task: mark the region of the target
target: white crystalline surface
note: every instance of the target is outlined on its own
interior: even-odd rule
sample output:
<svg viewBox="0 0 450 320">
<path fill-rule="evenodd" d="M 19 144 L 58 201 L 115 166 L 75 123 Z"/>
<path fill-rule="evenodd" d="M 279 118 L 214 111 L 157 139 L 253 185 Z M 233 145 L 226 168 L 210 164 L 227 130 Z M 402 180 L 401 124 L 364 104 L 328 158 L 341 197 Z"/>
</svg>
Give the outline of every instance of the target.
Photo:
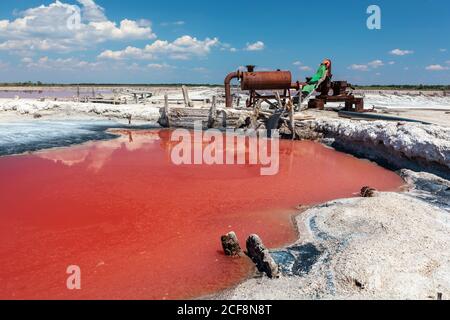
<svg viewBox="0 0 450 320">
<path fill-rule="evenodd" d="M 66 146 L 84 142 L 90 140 L 102 140 L 116 137 L 105 131 L 106 129 L 119 126 L 116 122 L 110 121 L 44 121 L 36 120 L 34 121 L 0 123 L 0 156 L 15 154 L 49 148 Z"/>
<path fill-rule="evenodd" d="M 365 98 L 365 104 L 366 108 L 371 108 L 374 106 L 380 108 L 395 109 L 410 108 L 433 109 L 446 109 L 450 110 L 450 96 L 426 96 L 398 95 L 388 94 L 384 95 L 378 94 L 366 94 L 364 98 Z"/>
<path fill-rule="evenodd" d="M 394 122 L 378 121 L 373 122 L 363 121 L 353 121 L 345 119 L 328 119 L 313 121 L 313 124 L 319 131 L 339 137 L 350 142 L 355 141 L 369 143 L 376 145 L 382 144 L 396 152 L 401 154 L 411 159 L 419 158 L 438 163 L 450 168 L 450 128 L 435 125 L 431 126 L 414 123 L 405 123 L 400 125 Z"/>
<path fill-rule="evenodd" d="M 101 115 L 106 117 L 127 118 L 130 116 L 135 119 L 150 121 L 157 121 L 159 117 L 159 107 L 151 105 L 133 104 L 123 105 L 101 104 L 73 102 L 53 101 L 41 101 L 29 99 L 0 99 L 0 111 L 14 111 L 22 115 L 32 115 L 48 111 L 79 113 Z"/>
</svg>

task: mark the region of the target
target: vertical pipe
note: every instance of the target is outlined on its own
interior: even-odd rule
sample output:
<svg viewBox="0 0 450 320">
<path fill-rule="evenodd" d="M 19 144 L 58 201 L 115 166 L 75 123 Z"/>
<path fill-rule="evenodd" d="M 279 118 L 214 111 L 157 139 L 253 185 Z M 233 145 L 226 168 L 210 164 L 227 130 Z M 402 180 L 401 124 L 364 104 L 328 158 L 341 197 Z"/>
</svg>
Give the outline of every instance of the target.
<svg viewBox="0 0 450 320">
<path fill-rule="evenodd" d="M 232 104 L 231 87 L 231 80 L 236 79 L 234 78 L 239 78 L 239 74 L 238 72 L 235 72 L 228 74 L 224 82 L 225 87 L 225 91 L 226 107 L 228 108 L 232 108 Z"/>
<path fill-rule="evenodd" d="M 183 95 L 185 106 L 188 108 L 193 107 L 193 105 L 189 98 L 189 95 L 187 87 L 183 85 L 182 88 Z"/>
</svg>

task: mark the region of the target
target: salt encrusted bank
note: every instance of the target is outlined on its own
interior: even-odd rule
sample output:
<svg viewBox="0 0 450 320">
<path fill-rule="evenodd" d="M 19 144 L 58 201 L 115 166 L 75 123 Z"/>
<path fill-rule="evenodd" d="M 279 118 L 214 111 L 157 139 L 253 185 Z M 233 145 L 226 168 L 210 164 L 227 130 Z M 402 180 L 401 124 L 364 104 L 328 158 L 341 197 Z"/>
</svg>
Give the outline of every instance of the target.
<svg viewBox="0 0 450 320">
<path fill-rule="evenodd" d="M 401 173 L 407 179 L 424 179 L 432 188 L 417 190 L 420 186 L 410 186 L 412 191 L 404 193 L 380 193 L 372 198 L 358 198 L 337 200 L 308 209 L 297 216 L 295 222 L 299 232 L 299 240 L 291 246 L 271 252 L 285 271 L 279 279 L 270 279 L 263 277 L 256 277 L 214 297 L 221 299 L 428 299 L 432 300 L 441 297 L 447 300 L 450 296 L 450 200 L 450 183 L 438 177 L 405 171 Z M 302 264 L 308 264 L 307 268 L 297 268 Z"/>
</svg>

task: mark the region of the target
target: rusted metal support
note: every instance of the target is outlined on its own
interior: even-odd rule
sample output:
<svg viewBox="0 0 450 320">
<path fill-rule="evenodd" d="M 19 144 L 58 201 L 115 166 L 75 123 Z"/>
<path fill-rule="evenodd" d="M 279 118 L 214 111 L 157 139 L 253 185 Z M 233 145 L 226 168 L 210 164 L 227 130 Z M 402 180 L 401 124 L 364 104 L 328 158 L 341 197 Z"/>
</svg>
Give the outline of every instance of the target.
<svg viewBox="0 0 450 320">
<path fill-rule="evenodd" d="M 259 100 L 267 101 L 273 108 L 275 104 L 268 100 L 277 100 L 276 95 L 266 95 L 262 91 L 284 91 L 279 95 L 282 100 L 282 105 L 286 105 L 287 101 L 291 99 L 291 90 L 299 91 L 299 100 L 308 98 L 312 95 L 302 96 L 302 88 L 306 85 L 311 84 L 309 80 L 306 82 L 292 82 L 292 75 L 290 71 L 255 71 L 253 66 L 247 66 L 247 71 L 239 71 L 231 73 L 225 78 L 225 89 L 226 107 L 231 108 L 233 103 L 231 93 L 231 82 L 234 78 L 240 80 L 240 84 L 241 90 L 245 90 L 249 92 L 249 98 L 246 104 L 247 108 L 254 108 Z M 321 64 L 326 66 L 327 73 L 316 85 L 317 87 L 315 91 L 320 94 L 308 103 L 310 108 L 324 109 L 326 102 L 345 102 L 347 112 L 348 111 L 364 112 L 364 102 L 362 98 L 355 97 L 348 89 L 353 89 L 351 85 L 346 81 L 338 81 L 332 82 L 332 61 L 326 58 Z M 302 105 L 300 101 L 299 107 Z"/>
<path fill-rule="evenodd" d="M 272 71 L 254 72 L 254 66 L 247 66 L 247 72 L 238 71 L 228 74 L 224 80 L 225 90 L 226 107 L 230 109 L 233 105 L 231 91 L 231 82 L 234 78 L 240 80 L 241 84 L 241 90 L 249 91 L 249 99 L 247 102 L 247 107 L 254 107 L 258 99 L 274 99 L 274 96 L 267 96 L 267 97 L 257 93 L 258 90 L 284 90 L 284 94 L 281 98 L 285 100 L 290 94 L 290 89 L 299 89 L 302 83 L 298 82 L 292 83 L 292 75 L 290 71 Z"/>
<path fill-rule="evenodd" d="M 234 79 L 238 79 L 240 73 L 238 72 L 233 72 L 229 74 L 228 74 L 224 82 L 225 87 L 225 91 L 226 107 L 228 108 L 232 108 L 232 104 L 231 87 L 231 81 Z"/>
</svg>

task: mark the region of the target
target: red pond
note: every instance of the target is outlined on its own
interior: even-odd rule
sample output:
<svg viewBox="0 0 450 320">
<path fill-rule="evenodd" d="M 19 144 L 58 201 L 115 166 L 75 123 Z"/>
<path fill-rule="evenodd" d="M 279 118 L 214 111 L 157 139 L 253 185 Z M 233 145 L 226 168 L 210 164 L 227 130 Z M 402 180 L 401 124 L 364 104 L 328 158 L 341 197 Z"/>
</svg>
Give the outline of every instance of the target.
<svg viewBox="0 0 450 320">
<path fill-rule="evenodd" d="M 354 196 L 365 184 L 381 190 L 395 190 L 404 183 L 397 175 L 366 161 L 362 161 L 312 142 L 280 141 L 280 173 L 274 176 L 260 176 L 260 167 L 251 165 L 213 166 L 174 166 L 170 160 L 170 131 L 130 132 L 115 140 L 103 142 L 93 142 L 73 147 L 46 151 L 33 154 L 0 158 L 0 299 L 173 299 L 197 297 L 213 293 L 237 283 L 253 272 L 253 266 L 245 259 L 226 258 L 221 252 L 220 235 L 235 230 L 242 242 L 251 233 L 258 233 L 269 247 L 279 247 L 296 239 L 296 233 L 291 221 L 297 205 L 318 203 L 338 198 Z M 81 290 L 68 290 L 66 284 L 68 276 L 67 267 L 75 264 L 81 268 Z"/>
</svg>

